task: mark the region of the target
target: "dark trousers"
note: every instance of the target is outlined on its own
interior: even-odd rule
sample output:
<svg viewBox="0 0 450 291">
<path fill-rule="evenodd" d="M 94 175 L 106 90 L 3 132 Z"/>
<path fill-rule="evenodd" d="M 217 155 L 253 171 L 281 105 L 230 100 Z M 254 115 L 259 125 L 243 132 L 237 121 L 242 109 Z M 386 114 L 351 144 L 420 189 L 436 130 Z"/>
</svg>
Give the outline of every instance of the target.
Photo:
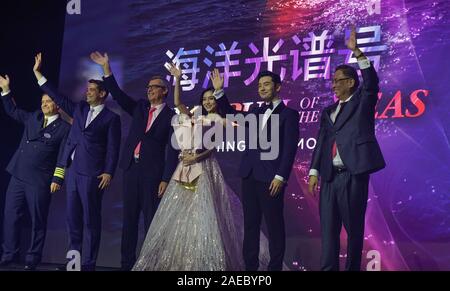
<svg viewBox="0 0 450 291">
<path fill-rule="evenodd" d="M 285 229 L 283 212 L 284 198 L 284 187 L 278 195 L 274 197 L 270 197 L 269 190 L 270 183 L 258 181 L 251 176 L 242 179 L 242 195 L 244 218 L 244 231 L 243 254 L 246 271 L 257 271 L 259 266 L 260 227 L 263 214 L 267 226 L 268 234 L 270 261 L 268 267 L 268 271 L 273 271 L 282 270 L 283 261 L 285 250 Z"/>
<path fill-rule="evenodd" d="M 149 176 L 148 171 L 142 169 L 142 164 L 133 161 L 131 166 L 124 173 L 123 190 L 123 222 L 121 248 L 121 265 L 123 270 L 131 270 L 136 260 L 136 251 L 138 236 L 138 232 L 140 213 L 143 212 L 144 224 L 144 230 L 146 235 L 160 201 L 158 197 L 158 190 L 160 179 Z"/>
<path fill-rule="evenodd" d="M 3 255 L 2 260 L 7 261 L 12 261 L 19 251 L 19 243 L 21 220 L 25 213 L 27 206 L 30 214 L 32 224 L 31 229 L 31 243 L 26 256 L 26 263 L 35 265 L 40 263 L 46 235 L 48 212 L 51 199 L 50 189 L 50 185 L 43 187 L 31 185 L 12 176 L 6 194 L 4 217 L 4 232 Z"/>
<path fill-rule="evenodd" d="M 369 174 L 353 175 L 346 171 L 339 173 L 335 171 L 331 181 L 322 181 L 320 196 L 320 217 L 322 241 L 321 270 L 326 271 L 339 271 L 340 235 L 341 229 L 343 224 L 348 235 L 347 257 L 345 270 L 352 271 L 359 271 L 361 266 L 361 254 L 363 247 L 363 242 L 365 215 L 367 205 Z"/>
<path fill-rule="evenodd" d="M 102 199 L 104 190 L 98 188 L 100 181 L 97 177 L 82 176 L 69 168 L 67 175 L 67 219 L 69 235 L 69 249 L 79 251 L 82 255 L 82 269 L 91 270 L 95 269 L 96 262 L 100 246 L 101 232 L 101 221 Z M 86 248 L 82 251 L 84 232 L 85 230 Z"/>
</svg>

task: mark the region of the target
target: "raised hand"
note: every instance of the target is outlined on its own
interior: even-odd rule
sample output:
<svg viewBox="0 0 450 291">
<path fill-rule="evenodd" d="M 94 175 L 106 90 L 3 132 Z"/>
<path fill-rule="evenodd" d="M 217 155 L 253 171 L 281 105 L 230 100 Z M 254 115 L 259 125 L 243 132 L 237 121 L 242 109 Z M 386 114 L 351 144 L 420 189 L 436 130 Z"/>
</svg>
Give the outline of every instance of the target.
<svg viewBox="0 0 450 291">
<path fill-rule="evenodd" d="M 41 72 L 40 72 L 42 64 L 42 53 L 39 52 L 35 57 L 35 63 L 33 67 L 33 71 L 35 75 L 37 80 L 39 81 L 43 76 Z"/>
<path fill-rule="evenodd" d="M 40 72 L 40 71 L 42 64 L 42 53 L 39 52 L 35 57 L 35 63 L 33 69 L 34 72 Z"/>
<path fill-rule="evenodd" d="M 99 65 L 101 65 L 105 76 L 109 76 L 113 74 L 112 73 L 109 61 L 109 57 L 107 53 L 104 53 L 103 55 L 99 52 L 97 51 L 90 53 L 90 57 L 92 61 Z"/>
<path fill-rule="evenodd" d="M 221 77 L 218 69 L 214 69 L 211 73 L 211 78 L 213 86 L 215 90 L 219 90 L 223 89 L 224 80 L 222 76 Z"/>
<path fill-rule="evenodd" d="M 104 53 L 103 56 L 100 52 L 96 51 L 90 54 L 90 57 L 92 61 L 102 66 L 105 66 L 109 64 L 109 58 L 107 53 Z"/>
<path fill-rule="evenodd" d="M 4 75 L 6 76 L 4 77 L 0 75 L 0 89 L 1 87 L 3 92 L 8 92 L 9 90 L 10 79 L 9 79 L 8 75 Z"/>
<path fill-rule="evenodd" d="M 181 81 L 182 71 L 179 66 L 177 68 L 176 64 L 172 63 L 168 64 L 166 63 L 164 66 L 170 73 L 175 78 L 174 99 L 174 104 L 179 110 L 181 114 L 185 114 L 189 116 L 190 116 L 190 113 L 186 106 L 181 100 L 181 92 L 182 90 L 181 85 Z"/>
<path fill-rule="evenodd" d="M 174 63 L 170 63 L 172 64 L 169 64 L 168 70 L 171 74 L 173 76 L 178 80 L 180 80 L 182 73 L 181 69 L 179 68 L 181 67 L 177 67 Z"/>
<path fill-rule="evenodd" d="M 352 50 L 350 51 L 355 51 L 357 48 L 356 31 L 355 27 L 353 26 L 349 37 L 346 43 L 348 49 Z"/>
</svg>

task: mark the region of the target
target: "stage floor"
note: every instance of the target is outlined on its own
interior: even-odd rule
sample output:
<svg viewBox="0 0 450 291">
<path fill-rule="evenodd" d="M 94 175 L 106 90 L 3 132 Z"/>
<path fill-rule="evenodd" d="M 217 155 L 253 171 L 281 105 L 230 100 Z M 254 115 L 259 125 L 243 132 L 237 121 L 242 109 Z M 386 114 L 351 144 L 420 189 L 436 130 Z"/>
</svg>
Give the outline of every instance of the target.
<svg viewBox="0 0 450 291">
<path fill-rule="evenodd" d="M 38 265 L 35 271 L 56 271 L 54 272 L 60 271 L 58 272 L 64 271 L 64 266 L 60 264 L 55 264 L 43 263 Z M 0 267 L 0 272 L 7 271 L 19 271 L 30 272 L 24 270 L 24 264 L 16 263 L 14 263 L 4 267 Z M 95 271 L 120 271 L 120 269 L 118 268 L 102 267 L 97 266 Z"/>
</svg>

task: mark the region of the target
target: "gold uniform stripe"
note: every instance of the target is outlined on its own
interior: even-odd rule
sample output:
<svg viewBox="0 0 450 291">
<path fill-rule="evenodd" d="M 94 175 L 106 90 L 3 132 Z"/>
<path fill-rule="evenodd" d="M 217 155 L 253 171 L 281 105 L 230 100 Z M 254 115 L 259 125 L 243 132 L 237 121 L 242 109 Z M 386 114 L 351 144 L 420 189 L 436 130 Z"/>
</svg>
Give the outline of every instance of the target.
<svg viewBox="0 0 450 291">
<path fill-rule="evenodd" d="M 58 166 L 55 170 L 54 175 L 55 176 L 59 178 L 64 179 L 65 173 L 65 169 L 63 168 L 58 168 Z"/>
</svg>

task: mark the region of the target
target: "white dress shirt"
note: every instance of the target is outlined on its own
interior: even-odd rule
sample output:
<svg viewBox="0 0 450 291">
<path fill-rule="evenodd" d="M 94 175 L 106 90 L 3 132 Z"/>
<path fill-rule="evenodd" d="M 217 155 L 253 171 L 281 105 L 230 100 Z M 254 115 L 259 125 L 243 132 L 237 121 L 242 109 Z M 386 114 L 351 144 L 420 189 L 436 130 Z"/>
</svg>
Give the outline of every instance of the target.
<svg viewBox="0 0 450 291">
<path fill-rule="evenodd" d="M 352 94 L 349 98 L 344 101 L 339 101 L 339 103 L 337 107 L 330 115 L 330 117 L 333 123 L 334 123 L 339 112 L 341 108 L 341 104 L 344 103 L 349 102 L 353 96 Z M 344 167 L 344 164 L 340 156 L 338 148 L 336 148 L 336 156 L 334 157 L 332 162 L 334 167 Z M 361 70 L 364 69 L 368 68 L 371 66 L 370 61 L 366 58 L 363 59 L 358 61 L 358 65 Z M 309 176 L 319 176 L 319 173 L 317 169 L 310 169 L 309 174 Z"/>
<path fill-rule="evenodd" d="M 282 101 L 281 99 L 278 99 L 273 102 L 273 109 L 268 108 L 265 112 L 263 118 L 263 127 L 265 126 L 272 113 L 275 109 Z M 215 90 L 213 94 L 213 95 L 215 98 L 216 99 L 220 99 L 224 94 L 224 90 L 222 89 L 218 90 Z M 283 176 L 277 175 L 276 174 L 274 178 L 282 182 L 286 181 L 285 180 Z"/>
<path fill-rule="evenodd" d="M 56 115 L 53 115 L 47 118 L 47 122 L 46 127 L 48 127 L 48 126 L 59 118 L 59 114 L 54 114 Z"/>
<path fill-rule="evenodd" d="M 152 106 L 152 108 L 156 108 L 156 109 L 153 113 L 151 123 L 150 122 L 150 127 L 146 128 L 146 131 L 148 131 L 151 127 L 156 119 L 163 109 L 165 107 L 166 103 L 164 103 L 154 106 Z"/>
<path fill-rule="evenodd" d="M 94 119 L 98 116 L 105 107 L 105 105 L 104 104 L 100 104 L 95 106 L 90 106 L 90 111 L 92 111 L 92 115 L 89 121 L 89 112 L 85 123 L 85 128 L 87 128 L 88 127 L 90 123 L 92 123 Z"/>
</svg>

